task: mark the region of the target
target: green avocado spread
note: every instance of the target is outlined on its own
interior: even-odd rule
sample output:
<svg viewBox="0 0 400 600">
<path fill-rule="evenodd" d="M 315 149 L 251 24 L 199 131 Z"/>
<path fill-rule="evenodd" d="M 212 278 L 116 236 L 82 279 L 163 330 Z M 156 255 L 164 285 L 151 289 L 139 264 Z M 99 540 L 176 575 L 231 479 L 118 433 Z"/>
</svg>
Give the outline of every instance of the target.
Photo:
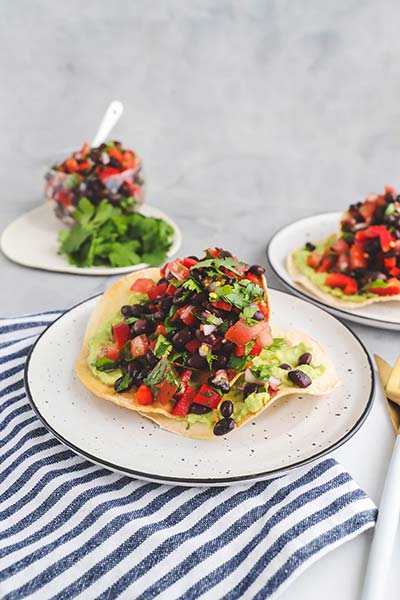
<svg viewBox="0 0 400 600">
<path fill-rule="evenodd" d="M 122 317 L 120 311 L 118 311 L 109 319 L 105 322 L 102 328 L 97 331 L 95 335 L 90 338 L 88 343 L 89 347 L 88 364 L 93 374 L 105 384 L 108 385 L 113 385 L 115 382 L 122 374 L 120 369 L 116 369 L 108 372 L 98 370 L 95 366 L 100 350 L 104 345 L 112 343 L 111 333 L 113 325 L 121 321 Z M 142 302 L 145 297 L 143 294 L 137 293 L 133 293 L 127 300 L 127 304 L 134 304 Z"/>
<path fill-rule="evenodd" d="M 301 248 L 293 253 L 293 258 L 296 268 L 312 282 L 317 287 L 333 296 L 346 301 L 356 302 L 363 302 L 368 298 L 375 296 L 368 293 L 347 295 L 340 288 L 332 288 L 324 284 L 328 273 L 319 273 L 307 264 L 307 259 L 311 252 L 305 248 Z M 323 242 L 316 244 L 316 251 L 321 254 L 322 254 L 327 247 L 332 244 L 335 238 L 330 237 Z"/>
</svg>

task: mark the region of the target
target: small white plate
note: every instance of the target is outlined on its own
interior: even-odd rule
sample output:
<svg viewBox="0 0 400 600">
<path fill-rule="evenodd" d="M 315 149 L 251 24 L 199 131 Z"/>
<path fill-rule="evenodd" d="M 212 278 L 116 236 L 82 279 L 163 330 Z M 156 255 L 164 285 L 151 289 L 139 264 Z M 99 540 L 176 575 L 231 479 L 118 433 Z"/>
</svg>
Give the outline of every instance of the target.
<svg viewBox="0 0 400 600">
<path fill-rule="evenodd" d="M 59 272 L 87 275 L 115 275 L 132 272 L 147 267 L 146 263 L 117 268 L 102 266 L 86 267 L 82 268 L 69 264 L 66 257 L 57 253 L 58 249 L 57 233 L 66 227 L 60 220 L 56 218 L 51 207 L 47 204 L 43 204 L 20 217 L 7 226 L 2 235 L 0 243 L 2 251 L 10 260 L 28 267 Z M 167 256 L 169 257 L 175 254 L 181 246 L 182 237 L 181 232 L 177 224 L 159 209 L 144 204 L 139 212 L 145 215 L 163 219 L 174 228 L 174 239 Z"/>
<path fill-rule="evenodd" d="M 316 337 L 333 359 L 342 384 L 327 396 L 318 397 L 295 393 L 278 401 L 257 418 L 225 437 L 208 440 L 195 440 L 168 432 L 138 414 L 96 397 L 81 384 L 74 372 L 74 364 L 79 353 L 86 324 L 99 297 L 89 299 L 73 308 L 53 323 L 36 342 L 26 363 L 25 380 L 27 393 L 34 410 L 47 428 L 63 443 L 89 460 L 129 476 L 158 482 L 197 486 L 230 485 L 277 476 L 315 460 L 348 440 L 363 423 L 372 405 L 374 378 L 370 359 L 363 345 L 349 329 L 335 318 L 311 304 L 283 292 L 271 290 L 272 320 L 274 325 L 298 329 Z"/>
<path fill-rule="evenodd" d="M 400 305 L 399 301 L 372 304 L 364 307 L 348 309 L 335 307 L 317 298 L 297 283 L 293 281 L 286 268 L 286 257 L 294 250 L 302 246 L 308 241 L 313 242 L 323 240 L 337 231 L 342 214 L 341 212 L 319 214 L 296 221 L 280 229 L 271 239 L 267 247 L 267 256 L 272 269 L 286 287 L 296 294 L 311 301 L 315 304 L 322 307 L 337 317 L 368 326 L 393 330 L 400 330 Z"/>
</svg>

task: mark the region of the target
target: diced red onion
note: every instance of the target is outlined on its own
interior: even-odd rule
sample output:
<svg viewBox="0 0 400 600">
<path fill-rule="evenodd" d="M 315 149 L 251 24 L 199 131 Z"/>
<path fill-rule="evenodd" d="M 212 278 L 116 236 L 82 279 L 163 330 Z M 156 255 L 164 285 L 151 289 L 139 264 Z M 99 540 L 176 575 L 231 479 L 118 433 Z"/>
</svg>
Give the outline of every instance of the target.
<svg viewBox="0 0 400 600">
<path fill-rule="evenodd" d="M 250 367 L 249 369 L 248 367 L 245 372 L 245 381 L 248 383 L 253 383 L 261 385 L 265 384 L 265 382 L 261 380 L 256 378 L 251 371 Z"/>
<path fill-rule="evenodd" d="M 209 335 L 215 331 L 216 327 L 216 325 L 212 324 L 208 324 L 206 323 L 201 326 L 203 332 L 206 336 Z"/>
<path fill-rule="evenodd" d="M 281 384 L 282 383 L 280 379 L 272 375 L 271 375 L 268 381 L 269 385 L 274 388 L 278 388 Z"/>
</svg>

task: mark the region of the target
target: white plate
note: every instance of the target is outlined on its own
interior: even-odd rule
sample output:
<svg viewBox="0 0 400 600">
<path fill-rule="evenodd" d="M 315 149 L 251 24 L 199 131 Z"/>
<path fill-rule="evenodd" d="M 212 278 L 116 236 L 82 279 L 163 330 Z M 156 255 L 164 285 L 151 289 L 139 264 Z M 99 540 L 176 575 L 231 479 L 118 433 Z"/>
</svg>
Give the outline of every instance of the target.
<svg viewBox="0 0 400 600">
<path fill-rule="evenodd" d="M 400 303 L 399 301 L 372 304 L 364 307 L 348 309 L 335 307 L 315 297 L 308 291 L 292 280 L 286 268 L 286 259 L 289 253 L 303 245 L 308 241 L 314 242 L 323 240 L 337 231 L 342 214 L 341 212 L 318 214 L 292 223 L 279 230 L 271 239 L 267 247 L 267 256 L 272 269 L 286 287 L 298 295 L 309 300 L 325 309 L 340 318 L 368 326 L 393 330 L 400 330 Z"/>
<path fill-rule="evenodd" d="M 346 326 L 322 310 L 306 302 L 282 292 L 271 290 L 272 316 L 274 325 L 300 329 L 317 338 L 334 360 L 341 385 L 328 396 L 318 397 L 296 394 L 279 400 L 261 415 L 238 430 L 224 437 L 207 440 L 194 440 L 159 429 L 154 423 L 133 412 L 96 397 L 83 386 L 74 374 L 74 363 L 78 355 L 87 321 L 98 299 L 92 298 L 76 306 L 53 323 L 37 341 L 27 361 L 25 372 L 25 381 L 28 396 L 34 409 L 47 428 L 66 445 L 89 460 L 124 474 L 146 480 L 184 485 L 231 485 L 246 481 L 255 481 L 280 475 L 320 457 L 348 440 L 362 424 L 372 405 L 374 378 L 370 359 L 363 345 Z"/>
<path fill-rule="evenodd" d="M 28 267 L 52 271 L 86 275 L 114 275 L 127 273 L 147 267 L 145 263 L 124 267 L 117 268 L 102 266 L 87 267 L 81 268 L 69 264 L 66 257 L 57 253 L 58 247 L 57 235 L 60 230 L 67 228 L 60 220 L 56 218 L 51 207 L 47 204 L 43 204 L 20 217 L 7 226 L 1 237 L 1 249 L 6 256 L 13 261 Z M 168 257 L 174 255 L 180 247 L 182 238 L 181 231 L 175 222 L 160 210 L 145 204 L 141 207 L 140 212 L 144 215 L 163 219 L 174 228 L 174 237 L 172 246 L 168 253 Z"/>
</svg>

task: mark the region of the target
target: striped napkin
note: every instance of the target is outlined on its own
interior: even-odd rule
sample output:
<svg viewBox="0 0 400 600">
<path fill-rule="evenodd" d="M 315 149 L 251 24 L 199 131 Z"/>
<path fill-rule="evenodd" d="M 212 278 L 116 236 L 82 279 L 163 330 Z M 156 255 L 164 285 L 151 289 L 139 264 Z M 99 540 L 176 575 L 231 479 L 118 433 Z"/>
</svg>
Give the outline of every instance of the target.
<svg viewBox="0 0 400 600">
<path fill-rule="evenodd" d="M 0 595 L 3 600 L 32 599 L 142 599 L 253 599 L 274 598 L 302 571 L 319 557 L 373 525 L 376 515 L 375 507 L 353 480 L 332 458 L 281 478 L 233 487 L 203 488 L 174 487 L 131 479 L 87 462 L 62 445 L 44 428 L 31 409 L 24 392 L 23 367 L 29 350 L 39 333 L 61 313 L 50 312 L 21 318 L 0 320 Z"/>
</svg>

